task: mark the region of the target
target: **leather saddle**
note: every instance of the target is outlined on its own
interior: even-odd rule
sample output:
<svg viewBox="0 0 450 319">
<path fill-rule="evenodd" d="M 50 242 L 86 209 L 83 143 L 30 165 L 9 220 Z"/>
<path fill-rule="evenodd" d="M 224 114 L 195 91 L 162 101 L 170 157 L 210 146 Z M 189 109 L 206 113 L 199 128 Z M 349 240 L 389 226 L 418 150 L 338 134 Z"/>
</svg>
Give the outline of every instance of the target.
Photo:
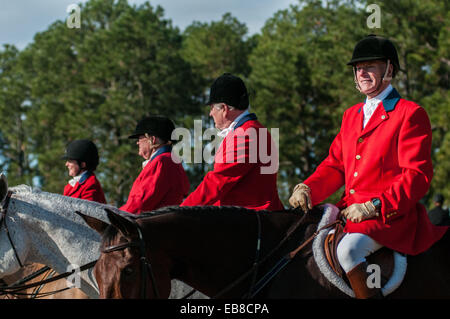
<svg viewBox="0 0 450 319">
<path fill-rule="evenodd" d="M 343 230 L 344 228 L 342 223 L 338 223 L 330 230 L 325 239 L 324 244 L 324 250 L 326 258 L 331 268 L 336 274 L 342 278 L 348 283 L 348 281 L 342 268 L 337 258 L 337 253 L 336 253 L 338 244 L 345 234 Z M 377 251 L 367 257 L 366 257 L 368 264 L 376 264 L 380 266 L 381 272 L 381 285 L 384 286 L 391 276 L 393 272 L 394 268 L 394 258 L 392 250 L 384 247 Z"/>
</svg>

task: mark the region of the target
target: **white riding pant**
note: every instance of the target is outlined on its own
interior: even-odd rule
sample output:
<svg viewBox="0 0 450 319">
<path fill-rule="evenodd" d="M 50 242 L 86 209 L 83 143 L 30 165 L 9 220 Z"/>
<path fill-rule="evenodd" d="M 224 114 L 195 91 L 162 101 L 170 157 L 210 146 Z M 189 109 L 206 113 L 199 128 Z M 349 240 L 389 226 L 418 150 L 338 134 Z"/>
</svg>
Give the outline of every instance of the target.
<svg viewBox="0 0 450 319">
<path fill-rule="evenodd" d="M 337 250 L 337 257 L 340 264 L 346 273 L 347 273 L 355 267 L 361 263 L 366 261 L 365 257 L 383 247 L 383 246 L 368 236 L 364 234 L 358 233 L 346 233 L 338 245 Z"/>
</svg>

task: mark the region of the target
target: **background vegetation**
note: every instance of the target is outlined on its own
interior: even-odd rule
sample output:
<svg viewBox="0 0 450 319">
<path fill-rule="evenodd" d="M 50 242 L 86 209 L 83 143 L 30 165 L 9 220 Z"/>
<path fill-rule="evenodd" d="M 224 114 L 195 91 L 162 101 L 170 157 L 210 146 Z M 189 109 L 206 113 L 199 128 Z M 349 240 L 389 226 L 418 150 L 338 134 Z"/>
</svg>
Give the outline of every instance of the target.
<svg viewBox="0 0 450 319">
<path fill-rule="evenodd" d="M 148 3 L 134 7 L 125 0 L 92 0 L 81 6 L 81 29 L 69 29 L 64 21 L 56 21 L 45 31 L 36 34 L 32 43 L 21 51 L 9 44 L 0 48 L 0 160 L 0 168 L 7 174 L 10 185 L 23 183 L 40 187 L 46 191 L 61 193 L 69 178 L 61 157 L 67 144 L 73 139 L 88 138 L 93 140 L 99 148 L 101 159 L 97 172 L 109 203 L 119 206 L 125 201 L 132 184 L 140 169 L 140 159 L 133 141 L 127 138 L 141 117 L 148 114 L 163 114 L 172 118 L 177 126 L 193 129 L 194 119 L 202 119 L 204 130 L 213 124 L 204 105 L 212 80 L 226 71 L 237 74 L 245 80 L 249 88 L 251 108 L 266 127 L 280 129 L 280 152 L 279 193 L 285 205 L 294 185 L 307 177 L 326 156 L 332 140 L 338 131 L 344 110 L 364 99 L 354 88 L 352 72 L 346 64 L 357 41 L 371 32 L 388 37 L 397 45 L 402 70 L 393 83 L 403 97 L 414 101 L 426 108 L 432 123 L 434 176 L 431 189 L 423 200 L 430 208 L 432 195 L 438 191 L 450 199 L 450 143 L 449 120 L 450 17 L 449 2 L 444 0 L 322 1 L 300 0 L 297 5 L 274 13 L 258 34 L 249 35 L 246 24 L 225 12 L 221 20 L 208 23 L 194 22 L 182 32 L 165 17 L 163 7 L 153 7 Z M 187 163 L 192 190 L 197 186 L 211 166 L 207 163 L 195 164 Z M 365 8 L 373 2 L 381 7 L 381 29 L 368 29 L 366 22 L 369 15 Z M 335 201 L 340 195 L 339 191 L 328 200 Z"/>
</svg>

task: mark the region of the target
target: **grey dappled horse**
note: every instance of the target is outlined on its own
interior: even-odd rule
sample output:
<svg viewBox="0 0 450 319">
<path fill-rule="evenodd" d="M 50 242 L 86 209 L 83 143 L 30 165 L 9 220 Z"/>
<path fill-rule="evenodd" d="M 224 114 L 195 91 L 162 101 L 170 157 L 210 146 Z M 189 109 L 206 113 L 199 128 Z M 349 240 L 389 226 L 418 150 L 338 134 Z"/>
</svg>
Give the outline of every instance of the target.
<svg viewBox="0 0 450 319">
<path fill-rule="evenodd" d="M 11 195 L 7 209 L 5 222 L 11 237 L 11 242 L 6 233 L 4 223 L 0 231 L 0 278 L 13 274 L 21 269 L 19 261 L 24 265 L 35 263 L 47 265 L 59 273 L 63 273 L 76 266 L 80 267 L 90 262 L 97 260 L 99 256 L 100 237 L 98 233 L 87 226 L 81 217 L 73 212 L 82 211 L 86 214 L 104 221 L 108 222 L 104 208 L 107 208 L 120 214 L 129 215 L 112 206 L 46 192 L 24 185 L 8 188 L 7 178 L 1 173 L 0 178 L 0 201 L 4 204 L 9 189 Z M 99 298 L 98 287 L 91 268 L 80 273 L 79 288 L 91 298 Z M 172 281 L 171 298 L 180 298 L 187 294 L 192 288 L 178 281 Z M 197 292 L 190 298 L 205 298 L 207 297 Z M 73 276 L 72 282 L 77 282 Z M 13 244 L 17 253 L 14 252 Z"/>
</svg>

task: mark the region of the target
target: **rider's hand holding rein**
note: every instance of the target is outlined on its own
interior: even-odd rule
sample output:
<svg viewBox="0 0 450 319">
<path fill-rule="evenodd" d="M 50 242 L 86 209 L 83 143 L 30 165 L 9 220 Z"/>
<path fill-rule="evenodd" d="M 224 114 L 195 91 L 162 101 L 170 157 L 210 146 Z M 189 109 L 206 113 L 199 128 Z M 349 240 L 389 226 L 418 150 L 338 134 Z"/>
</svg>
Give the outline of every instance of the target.
<svg viewBox="0 0 450 319">
<path fill-rule="evenodd" d="M 364 203 L 357 203 L 353 204 L 341 211 L 341 215 L 353 222 L 358 223 L 364 220 L 369 219 L 375 217 L 379 215 L 374 204 L 370 201 L 368 201 Z"/>
<path fill-rule="evenodd" d="M 296 185 L 291 196 L 289 200 L 290 205 L 295 208 L 299 207 L 305 212 L 312 209 L 311 192 L 310 188 L 305 184 L 301 183 Z"/>
</svg>

